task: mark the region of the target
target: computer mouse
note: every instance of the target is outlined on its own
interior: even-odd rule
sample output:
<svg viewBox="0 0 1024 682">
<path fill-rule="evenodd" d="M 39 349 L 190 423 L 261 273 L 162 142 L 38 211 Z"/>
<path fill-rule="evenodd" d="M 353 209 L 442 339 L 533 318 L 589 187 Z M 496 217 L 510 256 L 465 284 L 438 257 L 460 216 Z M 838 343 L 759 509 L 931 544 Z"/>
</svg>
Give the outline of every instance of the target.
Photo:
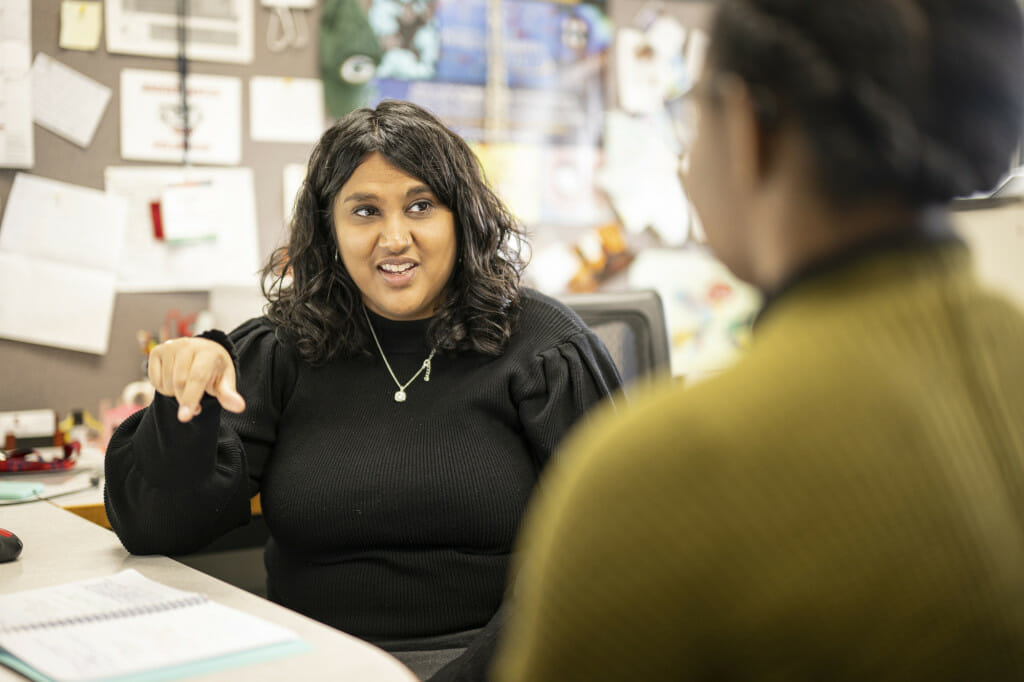
<svg viewBox="0 0 1024 682">
<path fill-rule="evenodd" d="M 20 539 L 10 531 L 0 528 L 0 563 L 8 562 L 17 558 L 22 551 L 23 545 Z"/>
</svg>

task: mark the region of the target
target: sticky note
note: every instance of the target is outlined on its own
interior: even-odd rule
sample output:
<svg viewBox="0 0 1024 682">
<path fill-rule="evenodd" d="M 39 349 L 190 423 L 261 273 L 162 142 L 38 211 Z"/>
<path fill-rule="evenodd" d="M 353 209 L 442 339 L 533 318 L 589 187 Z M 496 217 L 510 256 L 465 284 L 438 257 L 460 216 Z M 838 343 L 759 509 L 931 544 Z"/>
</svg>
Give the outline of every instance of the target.
<svg viewBox="0 0 1024 682">
<path fill-rule="evenodd" d="M 96 50 L 99 44 L 102 26 L 101 2 L 92 1 L 63 0 L 61 8 L 61 26 L 59 40 L 59 46 L 64 49 L 91 51 Z"/>
</svg>

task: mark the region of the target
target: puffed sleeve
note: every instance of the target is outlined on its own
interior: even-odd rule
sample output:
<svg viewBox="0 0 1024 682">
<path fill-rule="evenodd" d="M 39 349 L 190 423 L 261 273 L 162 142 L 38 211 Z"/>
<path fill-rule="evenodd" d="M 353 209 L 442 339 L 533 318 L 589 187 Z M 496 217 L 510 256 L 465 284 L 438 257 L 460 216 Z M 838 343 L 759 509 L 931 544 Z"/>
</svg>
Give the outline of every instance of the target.
<svg viewBox="0 0 1024 682">
<path fill-rule="evenodd" d="M 621 380 L 614 362 L 600 339 L 590 329 L 583 329 L 571 335 L 564 341 L 539 352 L 528 363 L 517 384 L 513 388 L 524 433 L 530 445 L 539 466 L 543 466 L 571 426 L 599 402 L 606 400 L 613 402 L 620 398 Z"/>
<path fill-rule="evenodd" d="M 186 424 L 178 421 L 176 399 L 158 394 L 150 406 L 132 415 L 113 433 L 105 459 L 107 516 L 126 549 L 135 554 L 180 554 L 198 550 L 224 533 L 250 520 L 250 497 L 258 492 L 263 467 L 273 448 L 278 419 L 294 380 L 294 367 L 289 354 L 275 337 L 274 328 L 262 317 L 240 325 L 229 337 L 212 335 L 212 339 L 223 343 L 236 360 L 237 388 L 247 402 L 245 411 L 238 415 L 223 411 L 215 398 L 206 394 L 201 401 L 202 412 Z"/>
</svg>

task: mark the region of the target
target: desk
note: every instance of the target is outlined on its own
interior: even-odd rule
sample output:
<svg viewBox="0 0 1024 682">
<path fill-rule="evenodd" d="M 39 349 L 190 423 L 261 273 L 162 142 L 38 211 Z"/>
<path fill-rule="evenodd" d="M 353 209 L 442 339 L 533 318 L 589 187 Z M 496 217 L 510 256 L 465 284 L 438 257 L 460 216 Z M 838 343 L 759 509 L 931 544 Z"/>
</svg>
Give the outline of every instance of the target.
<svg viewBox="0 0 1024 682">
<path fill-rule="evenodd" d="M 19 560 L 0 565 L 0 594 L 50 586 L 71 581 L 109 575 L 132 567 L 147 577 L 179 589 L 204 593 L 212 600 L 277 623 L 294 631 L 313 647 L 311 651 L 240 668 L 234 668 L 195 678 L 205 680 L 245 680 L 249 682 L 278 682 L 282 680 L 329 679 L 372 680 L 376 682 L 416 682 L 415 676 L 394 658 L 372 645 L 202 573 L 166 557 L 156 556 L 134 556 L 127 553 L 113 533 L 56 506 L 56 500 L 0 508 L 0 525 L 16 533 L 25 545 Z M 0 682 L 24 681 L 23 677 L 0 666 Z"/>
</svg>

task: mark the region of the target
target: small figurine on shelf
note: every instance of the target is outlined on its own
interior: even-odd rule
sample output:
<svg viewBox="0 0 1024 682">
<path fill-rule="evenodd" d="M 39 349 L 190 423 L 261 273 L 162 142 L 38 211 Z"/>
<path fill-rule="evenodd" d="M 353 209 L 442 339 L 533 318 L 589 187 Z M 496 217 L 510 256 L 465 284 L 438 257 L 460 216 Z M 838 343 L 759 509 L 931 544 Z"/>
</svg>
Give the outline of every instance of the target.
<svg viewBox="0 0 1024 682">
<path fill-rule="evenodd" d="M 61 437 L 66 444 L 77 441 L 83 444 L 98 437 L 103 429 L 101 423 L 90 413 L 82 409 L 73 409 L 66 417 L 57 424 L 57 435 Z"/>
</svg>

